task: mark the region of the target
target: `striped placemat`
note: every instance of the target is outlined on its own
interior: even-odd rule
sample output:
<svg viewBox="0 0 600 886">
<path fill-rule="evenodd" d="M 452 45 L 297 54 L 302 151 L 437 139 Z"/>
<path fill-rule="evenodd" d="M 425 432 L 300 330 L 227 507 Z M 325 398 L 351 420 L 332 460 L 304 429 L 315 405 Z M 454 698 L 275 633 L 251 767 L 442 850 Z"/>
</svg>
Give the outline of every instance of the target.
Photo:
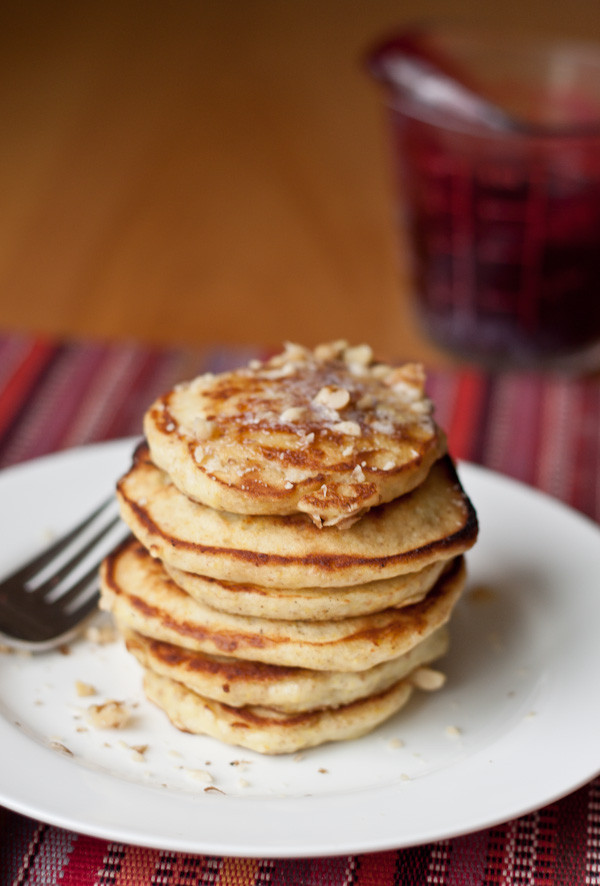
<svg viewBox="0 0 600 886">
<path fill-rule="evenodd" d="M 192 856 L 112 843 L 56 828 L 0 808 L 0 884 L 59 884 L 66 886 L 153 884 L 160 886 L 189 886 L 193 884 L 302 886 L 385 886 L 428 883 L 445 884 L 600 884 L 600 778 L 570 796 L 528 816 L 471 835 L 411 849 L 333 858 L 271 860 Z M 260 348 L 154 348 L 134 342 L 109 343 L 78 341 L 63 342 L 25 335 L 0 334 L 0 468 L 73 446 L 140 433 L 142 414 L 155 395 L 200 372 L 230 368 L 262 353 Z M 534 375 L 491 375 L 472 370 L 430 372 L 428 389 L 436 404 L 438 421 L 448 432 L 451 451 L 456 457 L 479 463 L 538 487 L 576 508 L 596 521 L 600 520 L 600 378 L 575 380 Z"/>
</svg>

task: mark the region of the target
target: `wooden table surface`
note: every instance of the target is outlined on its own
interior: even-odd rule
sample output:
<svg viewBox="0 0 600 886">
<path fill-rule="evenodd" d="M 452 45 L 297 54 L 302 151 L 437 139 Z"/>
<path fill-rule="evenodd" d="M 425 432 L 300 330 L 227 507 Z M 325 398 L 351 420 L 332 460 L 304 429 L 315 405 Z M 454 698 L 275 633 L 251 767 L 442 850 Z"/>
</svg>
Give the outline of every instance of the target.
<svg viewBox="0 0 600 886">
<path fill-rule="evenodd" d="M 393 27 L 422 18 L 458 17 L 526 30 L 600 39 L 600 3 L 590 0 L 505 0 L 288 0 L 92 0 L 4 3 L 0 15 L 0 328 L 45 331 L 52 334 L 118 338 L 131 337 L 164 343 L 259 342 L 271 345 L 288 338 L 310 344 L 335 336 L 370 341 L 382 356 L 416 357 L 438 365 L 446 361 L 417 331 L 410 309 L 410 284 L 397 239 L 380 93 L 361 63 L 365 48 Z"/>
</svg>

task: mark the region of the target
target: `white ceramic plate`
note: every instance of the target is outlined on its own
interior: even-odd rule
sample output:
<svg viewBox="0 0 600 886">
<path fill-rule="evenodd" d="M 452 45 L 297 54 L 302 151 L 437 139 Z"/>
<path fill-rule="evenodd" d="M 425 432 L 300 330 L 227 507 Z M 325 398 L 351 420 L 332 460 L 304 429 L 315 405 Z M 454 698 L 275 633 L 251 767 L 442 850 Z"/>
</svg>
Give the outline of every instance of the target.
<svg viewBox="0 0 600 886">
<path fill-rule="evenodd" d="M 548 497 L 485 470 L 464 464 L 459 473 L 480 515 L 481 539 L 469 556 L 470 586 L 453 619 L 451 652 L 443 664 L 449 680 L 440 693 L 415 698 L 401 714 L 364 740 L 320 747 L 296 757 L 269 758 L 221 745 L 212 739 L 181 734 L 142 696 L 138 666 L 117 643 L 101 646 L 86 640 L 73 644 L 70 655 L 0 655 L 0 802 L 10 808 L 57 825 L 104 838 L 171 850 L 222 855 L 289 857 L 353 853 L 403 847 L 458 835 L 507 820 L 549 803 L 585 783 L 600 771 L 600 705 L 596 702 L 600 668 L 600 532 L 596 526 Z M 53 533 L 61 531 L 104 494 L 129 461 L 133 441 L 120 441 L 67 452 L 5 471 L 0 475 L 1 573 L 6 573 Z M 117 732 L 89 728 L 84 717 L 88 704 L 115 698 L 135 707 L 131 725 Z M 77 680 L 94 685 L 98 696 L 81 699 L 74 688 Z"/>
</svg>

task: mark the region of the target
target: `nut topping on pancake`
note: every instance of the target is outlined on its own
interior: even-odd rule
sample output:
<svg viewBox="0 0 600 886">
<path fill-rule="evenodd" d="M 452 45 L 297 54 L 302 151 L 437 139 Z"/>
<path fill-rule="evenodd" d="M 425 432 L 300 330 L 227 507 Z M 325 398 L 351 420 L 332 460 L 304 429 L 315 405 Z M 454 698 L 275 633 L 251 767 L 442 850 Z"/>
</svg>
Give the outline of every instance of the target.
<svg viewBox="0 0 600 886">
<path fill-rule="evenodd" d="M 217 375 L 207 374 L 181 385 L 156 401 L 147 413 L 144 426 L 153 461 L 166 472 L 185 495 L 211 507 L 243 514 L 308 514 L 318 526 L 347 526 L 371 507 L 406 493 L 423 482 L 432 464 L 445 452 L 445 437 L 433 420 L 431 404 L 424 392 L 424 371 L 415 363 L 396 368 L 375 361 L 368 345 L 350 347 L 343 340 L 319 346 L 314 351 L 289 343 L 282 353 L 265 362 L 253 361 L 247 367 Z"/>
</svg>

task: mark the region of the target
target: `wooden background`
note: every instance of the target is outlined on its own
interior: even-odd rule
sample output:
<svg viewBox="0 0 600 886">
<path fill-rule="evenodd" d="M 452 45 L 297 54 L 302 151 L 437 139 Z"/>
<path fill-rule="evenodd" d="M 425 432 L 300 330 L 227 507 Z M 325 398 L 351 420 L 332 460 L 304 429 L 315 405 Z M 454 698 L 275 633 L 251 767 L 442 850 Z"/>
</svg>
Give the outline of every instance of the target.
<svg viewBox="0 0 600 886">
<path fill-rule="evenodd" d="M 600 38 L 599 0 L 393 0 L 182 0 L 38 2 L 3 3 L 0 15 L 0 329 L 25 329 L 51 333 L 178 343 L 316 341 L 339 336 L 371 342 L 382 356 L 419 357 L 435 365 L 446 359 L 423 340 L 411 318 L 408 277 L 397 241 L 380 92 L 365 73 L 362 58 L 367 47 L 392 28 L 423 18 L 457 18 L 543 33 Z"/>
</svg>

